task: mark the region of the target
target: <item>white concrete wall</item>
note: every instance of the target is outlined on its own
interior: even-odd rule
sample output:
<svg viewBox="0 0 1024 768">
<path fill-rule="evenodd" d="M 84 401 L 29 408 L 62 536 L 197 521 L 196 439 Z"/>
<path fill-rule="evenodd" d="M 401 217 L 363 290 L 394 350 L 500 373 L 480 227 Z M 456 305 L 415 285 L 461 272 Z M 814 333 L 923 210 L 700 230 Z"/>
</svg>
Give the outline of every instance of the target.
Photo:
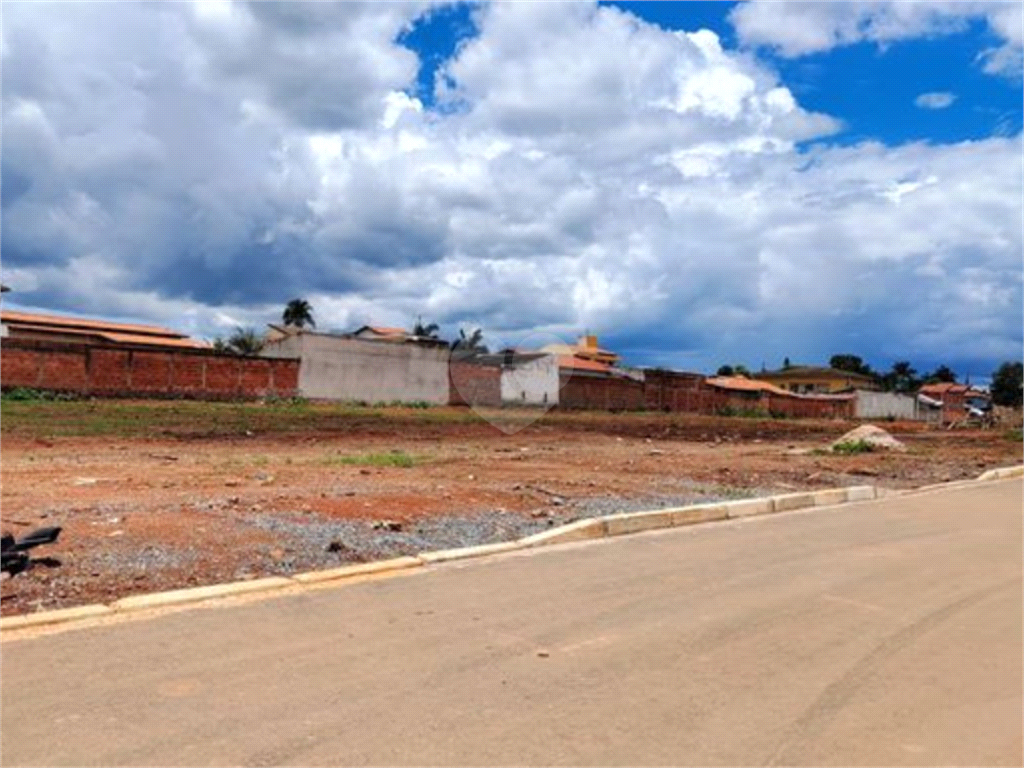
<svg viewBox="0 0 1024 768">
<path fill-rule="evenodd" d="M 559 377 L 558 358 L 551 354 L 528 362 L 503 369 L 500 381 L 502 403 L 510 404 L 541 405 L 558 405 Z"/>
<path fill-rule="evenodd" d="M 424 402 L 441 405 L 447 404 L 449 397 L 448 365 L 450 353 L 446 347 L 436 347 L 413 344 L 367 341 L 313 333 L 302 333 L 268 344 L 262 354 L 269 357 L 300 357 L 299 393 L 307 398 L 345 401 L 386 402 Z"/>
<path fill-rule="evenodd" d="M 910 420 L 919 418 L 916 400 L 914 396 L 890 392 L 878 392 L 862 390 L 856 392 L 855 417 L 866 419 L 891 418 Z"/>
</svg>

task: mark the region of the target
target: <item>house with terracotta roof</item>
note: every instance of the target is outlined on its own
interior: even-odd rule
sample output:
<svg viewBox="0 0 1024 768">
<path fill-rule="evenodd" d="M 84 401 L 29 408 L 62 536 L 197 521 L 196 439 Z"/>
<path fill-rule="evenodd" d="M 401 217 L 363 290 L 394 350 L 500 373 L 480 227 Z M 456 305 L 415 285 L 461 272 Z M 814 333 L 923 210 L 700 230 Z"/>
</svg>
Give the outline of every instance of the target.
<svg viewBox="0 0 1024 768">
<path fill-rule="evenodd" d="M 790 366 L 774 371 L 763 371 L 755 374 L 757 380 L 769 383 L 789 392 L 801 394 L 833 394 L 858 390 L 877 390 L 882 389 L 872 376 L 827 367 L 811 366 Z"/>
<path fill-rule="evenodd" d="M 975 388 L 969 385 L 950 382 L 942 382 L 922 385 L 918 391 L 918 401 L 922 400 L 935 407 L 941 409 L 943 423 L 949 423 L 967 419 L 969 415 L 967 405 L 978 406 L 991 403 L 991 397 L 989 393 Z"/>
<path fill-rule="evenodd" d="M 404 328 L 365 325 L 351 333 L 351 337 L 369 340 L 380 341 L 403 342 L 412 337 Z"/>
<path fill-rule="evenodd" d="M 574 367 L 578 366 L 581 370 L 603 371 L 607 372 L 608 368 L 617 364 L 621 358 L 618 354 L 599 346 L 597 336 L 588 334 L 579 338 L 575 344 L 550 344 L 542 348 L 541 351 L 556 355 L 566 363 L 572 362 Z M 601 368 L 579 365 L 577 361 L 585 361 L 601 364 Z"/>
<path fill-rule="evenodd" d="M 159 326 L 120 323 L 88 318 L 72 317 L 4 310 L 0 314 L 0 321 L 6 329 L 6 336 L 11 339 L 92 344 L 106 346 L 190 349 L 210 349 L 210 343 L 190 338 L 186 334 Z"/>
</svg>

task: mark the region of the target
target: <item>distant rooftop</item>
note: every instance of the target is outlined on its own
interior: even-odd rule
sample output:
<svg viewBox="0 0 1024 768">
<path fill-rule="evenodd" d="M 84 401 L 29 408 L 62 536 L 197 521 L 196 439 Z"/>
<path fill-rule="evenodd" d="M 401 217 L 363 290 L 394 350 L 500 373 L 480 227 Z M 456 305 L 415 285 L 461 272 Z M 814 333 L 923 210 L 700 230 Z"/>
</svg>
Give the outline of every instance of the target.
<svg viewBox="0 0 1024 768">
<path fill-rule="evenodd" d="M 763 371 L 755 374 L 757 378 L 764 379 L 804 376 L 831 376 L 839 378 L 850 378 L 870 381 L 874 378 L 868 375 L 822 366 L 791 366 L 773 371 Z"/>
<path fill-rule="evenodd" d="M 95 319 L 32 313 L 4 309 L 0 314 L 0 319 L 9 329 L 13 338 L 21 335 L 28 336 L 63 335 L 68 336 L 97 337 L 107 341 L 123 344 L 136 344 L 207 349 L 210 345 L 205 342 L 189 338 L 186 334 L 159 326 L 121 323 Z"/>
</svg>

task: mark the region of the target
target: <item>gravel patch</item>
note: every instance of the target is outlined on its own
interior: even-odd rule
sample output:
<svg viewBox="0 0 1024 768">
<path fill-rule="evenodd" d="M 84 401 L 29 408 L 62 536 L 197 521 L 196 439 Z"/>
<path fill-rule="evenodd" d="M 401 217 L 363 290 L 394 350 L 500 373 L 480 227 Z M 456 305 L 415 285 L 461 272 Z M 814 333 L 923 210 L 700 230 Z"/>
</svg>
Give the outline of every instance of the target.
<svg viewBox="0 0 1024 768">
<path fill-rule="evenodd" d="M 389 520 L 331 520 L 305 512 L 249 512 L 237 517 L 238 522 L 272 534 L 274 542 L 259 560 L 260 569 L 281 574 L 416 554 L 423 552 L 511 541 L 583 518 L 730 500 L 761 494 L 759 488 L 739 491 L 717 489 L 716 493 L 698 490 L 676 495 L 629 498 L 607 496 L 562 500 L 560 504 L 530 512 L 511 512 L 501 509 L 433 517 L 411 523 L 400 523 Z"/>
</svg>

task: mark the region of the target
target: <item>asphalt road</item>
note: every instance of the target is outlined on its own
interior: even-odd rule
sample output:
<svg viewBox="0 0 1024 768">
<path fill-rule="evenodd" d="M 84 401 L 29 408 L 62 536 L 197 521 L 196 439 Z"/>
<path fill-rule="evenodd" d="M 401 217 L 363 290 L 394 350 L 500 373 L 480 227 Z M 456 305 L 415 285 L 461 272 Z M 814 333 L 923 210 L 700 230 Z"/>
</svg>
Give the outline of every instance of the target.
<svg viewBox="0 0 1024 768">
<path fill-rule="evenodd" d="M 2 765 L 218 765 L 487 764 L 688 765 L 821 764 L 1022 765 L 1022 483 L 1012 481 L 839 508 L 679 529 L 427 569 L 411 575 L 26 639 L 2 642 Z"/>
</svg>

